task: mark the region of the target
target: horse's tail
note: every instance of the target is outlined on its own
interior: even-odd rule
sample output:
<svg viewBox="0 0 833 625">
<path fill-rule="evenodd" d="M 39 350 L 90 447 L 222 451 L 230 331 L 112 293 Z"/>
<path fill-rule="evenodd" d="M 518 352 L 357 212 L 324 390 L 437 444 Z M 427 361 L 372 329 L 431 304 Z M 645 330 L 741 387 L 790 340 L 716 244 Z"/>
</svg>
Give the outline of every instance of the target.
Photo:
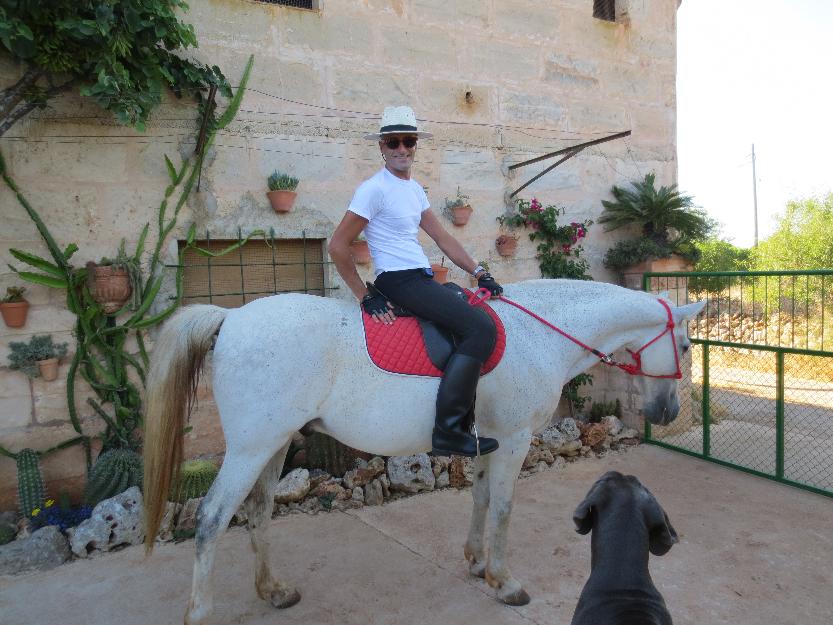
<svg viewBox="0 0 833 625">
<path fill-rule="evenodd" d="M 187 411 L 191 409 L 204 359 L 227 314 L 228 310 L 212 305 L 192 305 L 179 310 L 165 325 L 153 348 L 152 362 L 146 384 L 146 406 L 144 428 L 144 464 L 145 550 L 149 555 L 152 551 L 172 485 L 178 481 L 183 452 L 183 438 Z"/>
</svg>

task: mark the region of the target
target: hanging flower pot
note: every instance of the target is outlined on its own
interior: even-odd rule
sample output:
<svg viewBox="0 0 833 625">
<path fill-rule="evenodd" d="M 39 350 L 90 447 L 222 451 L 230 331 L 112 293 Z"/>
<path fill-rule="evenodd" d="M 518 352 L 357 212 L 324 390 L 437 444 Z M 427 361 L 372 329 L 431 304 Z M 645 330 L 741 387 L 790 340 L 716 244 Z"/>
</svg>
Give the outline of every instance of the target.
<svg viewBox="0 0 833 625">
<path fill-rule="evenodd" d="M 101 304 L 106 314 L 113 314 L 122 308 L 132 293 L 129 274 L 126 268 L 115 265 L 96 265 L 89 262 L 88 269 L 91 273 L 91 292 L 95 301 Z"/>
<path fill-rule="evenodd" d="M 267 191 L 267 196 L 275 213 L 287 213 L 291 211 L 298 193 L 293 191 L 283 190 Z"/>
<path fill-rule="evenodd" d="M 468 203 L 469 197 L 461 192 L 458 186 L 456 198 L 452 200 L 446 197 L 443 211 L 448 219 L 449 218 L 455 226 L 463 226 L 467 224 L 473 210 L 470 204 Z"/>
<path fill-rule="evenodd" d="M 517 238 L 507 235 L 500 235 L 495 241 L 496 248 L 499 254 L 504 257 L 509 257 L 514 255 L 517 247 Z"/>
<path fill-rule="evenodd" d="M 299 183 L 299 179 L 275 170 L 267 179 L 268 189 L 267 196 L 275 213 L 288 213 L 292 208 L 297 195 L 295 191 Z"/>
<path fill-rule="evenodd" d="M 371 256 L 367 241 L 363 239 L 356 239 L 350 245 L 350 251 L 354 259 L 355 263 L 364 265 L 371 263 Z"/>
<path fill-rule="evenodd" d="M 22 294 L 25 292 L 25 287 L 8 287 L 6 296 L 0 300 L 0 312 L 6 325 L 11 328 L 19 328 L 24 326 L 30 305 L 28 301 L 24 299 Z"/>
<path fill-rule="evenodd" d="M 48 358 L 50 359 L 38 360 L 37 363 L 39 372 L 41 377 L 46 381 L 54 381 L 57 377 L 58 374 L 59 358 Z"/>
<path fill-rule="evenodd" d="M 433 279 L 437 282 L 441 284 L 446 284 L 447 280 L 449 269 L 441 264 L 431 264 L 431 268 L 434 274 Z"/>
<path fill-rule="evenodd" d="M 450 209 L 453 225 L 458 226 L 463 226 L 467 224 L 472 213 L 473 209 L 470 205 L 466 204 L 460 206 L 456 206 Z"/>
</svg>

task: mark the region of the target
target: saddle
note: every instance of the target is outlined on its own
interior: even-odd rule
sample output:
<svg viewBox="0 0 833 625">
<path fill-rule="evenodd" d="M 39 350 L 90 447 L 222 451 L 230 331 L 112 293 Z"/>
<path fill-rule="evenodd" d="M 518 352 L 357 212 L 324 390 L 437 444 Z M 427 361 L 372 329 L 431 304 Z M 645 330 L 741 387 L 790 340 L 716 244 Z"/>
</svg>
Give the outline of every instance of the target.
<svg viewBox="0 0 833 625">
<path fill-rule="evenodd" d="M 456 348 L 456 339 L 452 333 L 430 321 L 419 317 L 401 307 L 394 307 L 396 321 L 390 325 L 375 322 L 372 317 L 361 309 L 367 352 L 372 362 L 382 370 L 393 373 L 434 377 L 441 377 L 447 362 Z M 505 349 L 506 339 L 503 323 L 491 307 L 486 302 L 477 306 L 482 314 L 487 314 L 495 325 L 497 332 L 495 347 L 481 370 L 481 376 L 495 368 L 502 358 Z M 443 286 L 451 289 L 467 302 L 472 293 L 453 283 L 447 283 Z"/>
</svg>

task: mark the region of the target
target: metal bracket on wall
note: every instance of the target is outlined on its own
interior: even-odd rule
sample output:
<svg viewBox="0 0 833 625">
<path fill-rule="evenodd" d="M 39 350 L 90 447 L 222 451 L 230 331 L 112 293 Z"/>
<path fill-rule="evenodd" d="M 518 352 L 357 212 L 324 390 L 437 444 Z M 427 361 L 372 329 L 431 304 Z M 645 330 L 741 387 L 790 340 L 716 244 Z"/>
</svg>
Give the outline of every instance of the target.
<svg viewBox="0 0 833 625">
<path fill-rule="evenodd" d="M 508 168 L 509 171 L 564 154 L 564 156 L 555 163 L 544 170 L 526 182 L 510 194 L 510 198 L 515 197 L 518 193 L 565 161 L 580 153 L 584 149 L 588 147 L 617 139 L 626 137 L 630 135 L 632 131 L 625 131 L 598 139 L 565 148 L 525 161 L 513 165 Z"/>
</svg>

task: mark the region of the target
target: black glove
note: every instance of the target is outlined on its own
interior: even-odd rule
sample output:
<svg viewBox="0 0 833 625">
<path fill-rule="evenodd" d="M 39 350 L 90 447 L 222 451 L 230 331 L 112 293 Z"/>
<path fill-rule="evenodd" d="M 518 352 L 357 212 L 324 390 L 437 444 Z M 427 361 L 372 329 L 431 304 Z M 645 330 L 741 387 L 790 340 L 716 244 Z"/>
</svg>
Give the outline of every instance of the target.
<svg viewBox="0 0 833 625">
<path fill-rule="evenodd" d="M 361 305 L 365 312 L 371 315 L 377 314 L 382 315 L 390 311 L 386 298 L 379 293 L 374 294 L 368 293 L 361 301 Z"/>
<path fill-rule="evenodd" d="M 495 280 L 490 273 L 486 272 L 481 275 L 478 279 L 478 287 L 488 290 L 492 296 L 498 296 L 503 293 L 503 289 Z"/>
<path fill-rule="evenodd" d="M 366 286 L 369 292 L 361 299 L 361 305 L 365 312 L 371 315 L 384 315 L 387 313 L 393 313 L 392 308 L 386 296 L 378 290 L 374 283 L 367 281 Z"/>
</svg>

